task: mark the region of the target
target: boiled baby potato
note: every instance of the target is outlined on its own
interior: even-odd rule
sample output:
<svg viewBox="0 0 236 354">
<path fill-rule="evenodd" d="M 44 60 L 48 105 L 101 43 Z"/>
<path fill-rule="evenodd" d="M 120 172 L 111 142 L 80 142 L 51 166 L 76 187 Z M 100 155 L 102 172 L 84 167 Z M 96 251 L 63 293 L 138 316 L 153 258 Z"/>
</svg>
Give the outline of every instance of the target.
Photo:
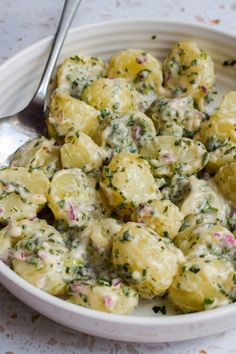
<svg viewBox="0 0 236 354">
<path fill-rule="evenodd" d="M 178 234 L 174 240 L 175 245 L 182 250 L 185 255 L 193 257 L 198 257 L 203 258 L 207 256 L 216 256 L 220 258 L 224 258 L 233 263 L 235 263 L 236 240 L 235 240 L 234 236 L 227 228 L 220 225 L 215 225 L 208 223 L 200 224 L 190 227 L 183 231 Z"/>
<path fill-rule="evenodd" d="M 122 281 L 118 279 L 114 279 L 111 285 L 108 281 L 97 281 L 91 280 L 83 281 L 77 281 L 70 285 L 70 296 L 68 301 L 81 306 L 104 312 L 126 315 L 131 314 L 138 304 L 138 294 L 132 287 L 125 285 Z"/>
<path fill-rule="evenodd" d="M 24 229 L 24 224 L 19 224 L 21 223 L 14 221 L 15 222 L 11 222 L 13 221 L 9 222 L 7 226 L 6 226 L 0 230 L 0 259 L 4 261 L 5 262 L 9 263 L 9 259 L 12 253 L 13 246 L 20 240 L 23 236 L 22 230 Z"/>
<path fill-rule="evenodd" d="M 151 228 L 158 234 L 163 237 L 168 237 L 172 239 L 176 236 L 181 226 L 183 219 L 183 217 L 178 207 L 169 200 L 155 200 L 150 202 L 140 204 L 131 217 L 132 220 L 143 224 L 147 227 Z"/>
<path fill-rule="evenodd" d="M 184 218 L 184 225 L 181 226 L 186 228 L 193 225 L 201 223 L 207 223 L 227 225 L 227 220 L 230 213 L 230 208 L 223 197 L 217 190 L 215 186 L 210 182 L 204 180 L 198 179 L 194 176 L 191 176 L 189 179 L 191 189 L 189 194 L 185 197 L 183 202 L 180 207 L 180 210 Z"/>
<path fill-rule="evenodd" d="M 119 275 L 137 290 L 140 296 L 147 299 L 151 299 L 156 296 L 164 294 L 171 284 L 175 275 L 177 274 L 179 260 L 182 260 L 182 252 L 175 247 L 170 240 L 166 238 L 162 238 L 151 229 L 146 228 L 137 223 L 129 222 L 123 226 L 118 234 L 114 238 L 112 252 L 112 262 Z"/>
<path fill-rule="evenodd" d="M 144 93 L 148 89 L 152 89 L 157 92 L 162 84 L 162 80 L 163 82 L 161 63 L 153 56 L 149 53 L 141 49 L 128 49 L 120 52 L 112 56 L 109 62 L 107 72 L 107 76 L 113 78 L 125 78 L 129 80 L 134 84 L 136 89 Z"/>
<path fill-rule="evenodd" d="M 108 155 L 111 155 L 115 153 L 125 152 L 138 153 L 141 146 L 145 145 L 149 139 L 154 138 L 156 134 L 155 128 L 150 118 L 141 112 L 129 112 L 115 117 L 106 119 L 100 124 L 98 129 L 94 137 L 95 141 L 107 151 Z"/>
<path fill-rule="evenodd" d="M 39 170 L 30 171 L 23 167 L 8 167 L 0 170 L 0 223 L 6 224 L 11 220 L 17 220 L 27 218 L 34 218 L 39 211 L 44 207 L 47 201 L 47 196 L 49 185 L 49 180 L 43 172 Z"/>
<path fill-rule="evenodd" d="M 234 281 L 235 277 L 235 273 L 233 265 L 229 261 L 215 257 L 213 258 L 201 258 L 197 257 L 188 259 L 185 263 L 181 264 L 178 275 L 174 279 L 169 290 L 169 297 L 170 301 L 184 312 L 190 312 L 207 310 L 226 305 L 232 302 L 235 290 L 235 285 Z"/>
<path fill-rule="evenodd" d="M 203 108 L 203 99 L 212 89 L 215 81 L 214 64 L 211 57 L 206 52 L 199 48 L 197 44 L 193 42 L 189 42 L 180 42 L 175 45 L 163 63 L 164 79 L 164 86 L 170 93 L 174 97 L 192 96 L 199 105 L 202 110 Z"/>
<path fill-rule="evenodd" d="M 217 148 L 209 153 L 209 159 L 207 163 L 206 168 L 210 173 L 214 173 L 218 171 L 221 167 L 228 164 L 232 162 L 236 162 L 236 144 L 229 141 L 229 142 L 224 143 L 224 145 Z"/>
<path fill-rule="evenodd" d="M 203 124 L 200 130 L 196 135 L 195 139 L 202 141 L 210 152 L 230 141 L 232 143 L 236 143 L 236 91 L 231 91 L 225 95 L 222 99 L 220 104 L 217 110 L 211 115 L 210 119 Z"/>
<path fill-rule="evenodd" d="M 189 193 L 191 189 L 190 180 L 189 182 L 189 177 L 183 176 L 178 175 L 176 174 L 169 180 L 167 185 L 162 188 L 162 195 L 164 199 L 168 199 L 171 201 L 175 204 L 179 206 L 181 205 L 181 203 Z"/>
<path fill-rule="evenodd" d="M 110 260 L 112 244 L 114 236 L 120 231 L 121 225 L 115 219 L 111 218 L 105 218 L 100 220 L 95 220 L 89 223 L 85 229 L 81 234 L 81 239 L 87 239 L 87 243 L 89 247 L 89 250 L 92 255 L 93 260 L 97 258 L 100 260 Z"/>
<path fill-rule="evenodd" d="M 104 151 L 87 135 L 81 132 L 76 132 L 75 135 L 68 135 L 66 136 L 64 145 L 60 148 L 62 167 L 65 168 L 80 168 L 87 172 L 97 169 L 101 166 L 106 155 Z"/>
<path fill-rule="evenodd" d="M 99 58 L 93 56 L 75 55 L 71 57 L 66 59 L 59 68 L 57 75 L 57 87 L 59 88 L 67 94 L 78 99 L 81 95 L 83 90 L 88 84 L 97 79 L 101 77 L 105 74 L 106 67 L 103 61 Z"/>
<path fill-rule="evenodd" d="M 128 49 L 117 53 L 109 60 L 107 75 L 111 78 L 126 78 L 133 84 L 137 91 L 138 107 L 140 111 L 145 111 L 156 98 L 159 91 L 162 85 L 163 79 L 162 68 L 160 62 L 153 56 L 149 53 L 141 49 Z"/>
<path fill-rule="evenodd" d="M 159 98 L 154 101 L 146 113 L 153 121 L 157 131 L 158 135 L 172 135 L 178 137 L 186 136 L 187 137 L 192 137 L 197 130 L 199 129 L 201 124 L 204 117 L 203 113 L 200 112 L 194 108 L 193 103 L 193 98 L 189 96 L 185 97 L 173 98 Z"/>
<path fill-rule="evenodd" d="M 47 121 L 48 125 L 49 134 L 50 136 L 58 139 L 62 139 L 69 133 L 74 133 L 77 131 L 81 131 L 92 137 L 98 126 L 98 112 L 92 107 L 83 102 L 68 95 L 59 90 L 55 90 L 51 98 L 50 107 L 50 111 L 49 116 Z"/>
<path fill-rule="evenodd" d="M 217 186 L 222 194 L 223 195 L 230 201 L 231 201 L 233 207 L 236 207 L 236 162 L 234 162 L 227 165 L 222 166 L 216 174 L 214 178 L 215 181 Z"/>
<path fill-rule="evenodd" d="M 43 137 L 37 138 L 31 140 L 27 142 L 18 149 L 14 154 L 11 159 L 11 166 L 24 167 L 28 168 L 30 170 L 38 169 L 44 172 L 48 178 L 51 178 L 55 172 L 61 168 L 60 152 L 60 148 L 55 140 L 49 140 Z"/>
<path fill-rule="evenodd" d="M 89 105 L 99 110 L 108 109 L 115 112 L 120 113 L 128 112 L 133 110 L 137 110 L 137 99 L 135 90 L 131 83 L 126 79 L 122 78 L 112 79 L 106 78 L 102 78 L 93 82 L 88 86 L 84 89 L 82 96 L 82 100 Z"/>
<path fill-rule="evenodd" d="M 66 284 L 64 280 L 65 269 L 64 264 L 65 259 L 68 255 L 68 250 L 62 237 L 56 229 L 49 225 L 43 220 L 36 219 L 31 221 L 26 219 L 16 223 L 15 226 L 19 231 L 21 240 L 16 243 L 11 254 L 11 260 L 14 271 L 26 280 L 40 289 L 54 295 L 63 295 L 66 289 Z"/>
<path fill-rule="evenodd" d="M 207 164 L 208 154 L 203 144 L 188 138 L 176 138 L 173 136 L 158 136 L 151 140 L 144 146 L 140 150 L 140 154 L 148 159 L 152 167 L 153 175 L 160 177 L 164 176 L 171 177 L 175 174 L 189 176 L 196 173 L 202 169 Z"/>
<path fill-rule="evenodd" d="M 120 216 L 130 215 L 139 204 L 153 199 L 157 199 L 159 192 L 154 178 L 151 173 L 149 165 L 146 161 L 140 158 L 138 154 L 124 153 L 120 153 L 113 157 L 109 165 L 103 167 L 103 170 L 100 182 L 100 186 L 109 202 L 110 206 L 115 209 Z"/>
<path fill-rule="evenodd" d="M 48 197 L 48 205 L 52 211 L 56 219 L 65 221 L 70 226 L 82 226 L 92 219 L 97 219 L 102 217 L 108 213 L 103 204 L 99 191 L 96 190 L 96 182 L 92 177 L 88 177 L 81 169 L 77 168 L 66 169 L 56 172 L 52 180 Z"/>
</svg>

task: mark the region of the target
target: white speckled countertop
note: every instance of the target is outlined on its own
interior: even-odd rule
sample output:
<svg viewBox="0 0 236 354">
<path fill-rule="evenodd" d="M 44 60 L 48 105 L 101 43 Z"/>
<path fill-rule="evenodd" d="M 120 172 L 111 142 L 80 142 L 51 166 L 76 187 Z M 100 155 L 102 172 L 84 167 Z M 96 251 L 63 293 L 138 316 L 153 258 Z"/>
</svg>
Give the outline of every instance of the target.
<svg viewBox="0 0 236 354">
<path fill-rule="evenodd" d="M 36 313 L 18 300 L 0 285 L 0 354 L 38 354 L 45 353 L 68 354 L 77 353 L 81 354 L 94 353 L 101 353 L 120 354 L 124 353 L 137 354 L 161 353 L 168 354 L 231 354 L 236 353 L 236 329 L 214 336 L 202 339 L 176 343 L 150 344 L 130 344 L 106 340 L 75 332 L 55 323 Z M 200 0 L 196 1 L 190 0 L 83 0 L 73 24 L 75 26 L 112 19 L 151 16 L 206 23 L 212 26 L 216 26 L 236 32 L 236 1 L 230 0 Z M 54 33 L 62 6 L 63 0 L 50 1 L 46 0 L 35 1 L 31 0 L 0 0 L 0 63 L 27 46 L 46 36 Z"/>
</svg>

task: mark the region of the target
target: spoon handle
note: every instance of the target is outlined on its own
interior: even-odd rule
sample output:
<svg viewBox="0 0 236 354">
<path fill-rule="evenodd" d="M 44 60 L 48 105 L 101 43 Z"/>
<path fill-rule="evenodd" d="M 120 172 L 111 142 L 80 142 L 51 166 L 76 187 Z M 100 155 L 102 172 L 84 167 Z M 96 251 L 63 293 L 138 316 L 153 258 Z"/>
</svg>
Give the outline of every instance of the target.
<svg viewBox="0 0 236 354">
<path fill-rule="evenodd" d="M 82 0 L 65 0 L 64 6 L 58 26 L 57 30 L 55 34 L 49 56 L 40 82 L 37 90 L 34 96 L 31 101 L 32 104 L 37 104 L 37 106 L 44 107 L 44 103 L 49 83 L 54 69 L 65 38 L 74 16 L 79 5 Z"/>
</svg>

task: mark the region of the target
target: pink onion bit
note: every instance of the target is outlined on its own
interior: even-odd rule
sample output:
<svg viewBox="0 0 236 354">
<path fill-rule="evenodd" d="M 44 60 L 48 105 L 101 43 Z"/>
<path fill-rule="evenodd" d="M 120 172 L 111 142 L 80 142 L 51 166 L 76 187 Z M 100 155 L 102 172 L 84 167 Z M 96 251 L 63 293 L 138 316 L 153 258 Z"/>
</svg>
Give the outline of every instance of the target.
<svg viewBox="0 0 236 354">
<path fill-rule="evenodd" d="M 136 62 L 139 64 L 143 64 L 143 63 L 147 62 L 147 57 L 145 56 L 141 56 L 136 58 Z"/>
<path fill-rule="evenodd" d="M 131 133 L 133 138 L 134 139 L 136 140 L 140 138 L 141 128 L 140 126 L 134 126 L 132 129 Z"/>
<path fill-rule="evenodd" d="M 81 291 L 82 285 L 79 283 L 73 283 L 75 284 L 70 284 L 70 288 L 72 291 L 73 292 L 77 292 L 77 293 Z"/>
<path fill-rule="evenodd" d="M 235 244 L 235 238 L 233 237 L 234 236 L 229 234 L 225 236 L 225 240 L 227 244 L 231 244 L 229 245 Z"/>
<path fill-rule="evenodd" d="M 25 251 L 20 249 L 16 251 L 13 255 L 14 258 L 20 260 L 25 261 L 27 257 L 26 258 L 26 253 L 24 252 Z"/>
<path fill-rule="evenodd" d="M 203 93 L 207 93 L 208 91 L 206 87 L 204 86 L 200 86 L 201 89 Z"/>
<path fill-rule="evenodd" d="M 35 215 L 31 215 L 33 216 L 30 216 L 29 220 L 32 221 L 34 221 L 35 220 L 37 216 Z"/>
<path fill-rule="evenodd" d="M 218 238 L 222 237 L 222 234 L 220 232 L 216 232 L 215 231 L 214 236 Z"/>
<path fill-rule="evenodd" d="M 45 250 L 39 250 L 38 253 L 39 258 L 43 261 L 46 262 L 50 259 L 50 257 L 47 251 Z"/>
<path fill-rule="evenodd" d="M 112 287 L 120 287 L 120 286 L 122 283 L 122 279 L 118 278 L 114 279 L 112 281 Z"/>
<path fill-rule="evenodd" d="M 79 294 L 87 295 L 88 293 L 89 287 L 88 285 L 84 285 L 80 283 L 75 283 L 70 285 L 70 290 L 71 288 L 72 292 Z"/>
<path fill-rule="evenodd" d="M 173 157 L 168 153 L 167 153 L 165 154 L 164 154 L 161 156 L 163 160 L 167 163 L 173 163 L 175 161 Z"/>
<path fill-rule="evenodd" d="M 165 81 L 165 85 L 166 84 L 171 80 L 171 74 L 169 71 L 168 74 L 166 77 L 164 81 Z"/>
<path fill-rule="evenodd" d="M 104 304 L 107 309 L 110 309 L 113 305 L 113 300 L 110 296 L 106 295 L 105 297 L 104 295 L 103 301 L 104 299 Z"/>
<path fill-rule="evenodd" d="M 68 214 L 68 218 L 71 220 L 76 220 L 75 207 L 71 204 L 69 204 L 67 214 Z"/>
<path fill-rule="evenodd" d="M 4 214 L 4 208 L 0 207 L 0 215 Z"/>
<path fill-rule="evenodd" d="M 39 289 L 43 289 L 45 287 L 46 281 L 46 276 L 44 276 L 40 277 L 37 281 L 37 286 Z"/>
<path fill-rule="evenodd" d="M 137 223 L 141 225 L 141 226 L 145 226 L 145 224 L 142 218 L 140 217 L 137 218 Z"/>
</svg>

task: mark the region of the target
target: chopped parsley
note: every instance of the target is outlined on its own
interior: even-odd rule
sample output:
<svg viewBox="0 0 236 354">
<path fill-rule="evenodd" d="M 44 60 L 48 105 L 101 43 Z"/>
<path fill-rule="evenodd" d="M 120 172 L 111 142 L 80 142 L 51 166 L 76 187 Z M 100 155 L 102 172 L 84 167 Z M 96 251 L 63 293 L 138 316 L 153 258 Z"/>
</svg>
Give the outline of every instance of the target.
<svg viewBox="0 0 236 354">
<path fill-rule="evenodd" d="M 65 206 L 65 200 L 62 200 L 57 203 L 59 207 L 63 209 Z"/>
<path fill-rule="evenodd" d="M 215 300 L 210 298 L 205 298 L 204 301 L 204 305 L 207 306 L 212 305 L 213 304 Z"/>
<path fill-rule="evenodd" d="M 200 267 L 198 265 L 194 264 L 189 268 L 189 272 L 190 271 L 196 274 L 197 273 L 200 271 Z"/>
<path fill-rule="evenodd" d="M 223 61 L 222 65 L 225 66 L 234 66 L 236 63 L 236 59 L 229 59 L 224 61 Z"/>
<path fill-rule="evenodd" d="M 166 315 L 166 309 L 165 305 L 161 306 L 155 306 L 151 309 L 153 310 L 155 314 L 160 313 L 164 315 Z"/>
<path fill-rule="evenodd" d="M 125 242 L 123 241 L 130 241 L 132 237 L 131 236 L 129 230 L 126 230 L 123 234 L 123 236 L 121 240 L 121 241 Z"/>
</svg>

